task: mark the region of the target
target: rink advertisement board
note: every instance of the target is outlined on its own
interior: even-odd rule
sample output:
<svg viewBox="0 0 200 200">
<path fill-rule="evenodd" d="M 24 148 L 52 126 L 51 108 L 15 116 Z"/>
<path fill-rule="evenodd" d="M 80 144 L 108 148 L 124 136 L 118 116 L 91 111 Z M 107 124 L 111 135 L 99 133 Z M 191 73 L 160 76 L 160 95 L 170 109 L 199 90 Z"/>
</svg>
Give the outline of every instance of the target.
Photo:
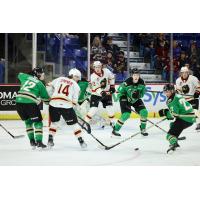
<svg viewBox="0 0 200 200">
<path fill-rule="evenodd" d="M 18 85 L 0 85 L 0 111 L 12 111 L 16 110 L 16 101 L 15 101 L 17 93 L 20 88 L 20 86 Z"/>
</svg>

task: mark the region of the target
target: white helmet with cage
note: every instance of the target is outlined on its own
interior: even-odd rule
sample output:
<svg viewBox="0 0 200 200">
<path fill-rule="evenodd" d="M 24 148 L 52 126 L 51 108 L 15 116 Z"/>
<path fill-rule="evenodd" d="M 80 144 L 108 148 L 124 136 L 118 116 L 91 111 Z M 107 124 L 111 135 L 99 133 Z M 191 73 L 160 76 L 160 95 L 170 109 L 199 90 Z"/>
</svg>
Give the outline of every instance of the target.
<svg viewBox="0 0 200 200">
<path fill-rule="evenodd" d="M 73 76 L 79 77 L 79 80 L 81 80 L 81 73 L 78 69 L 74 68 L 72 68 L 69 72 L 69 76 L 75 77 Z"/>
</svg>

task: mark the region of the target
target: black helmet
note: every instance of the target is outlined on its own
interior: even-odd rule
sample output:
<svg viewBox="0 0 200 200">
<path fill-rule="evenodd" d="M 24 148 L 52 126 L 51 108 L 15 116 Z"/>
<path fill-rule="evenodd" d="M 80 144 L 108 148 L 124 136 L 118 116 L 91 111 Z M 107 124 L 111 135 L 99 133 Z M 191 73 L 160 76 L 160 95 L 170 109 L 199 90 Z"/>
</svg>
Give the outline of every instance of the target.
<svg viewBox="0 0 200 200">
<path fill-rule="evenodd" d="M 40 78 L 40 74 L 44 73 L 44 69 L 41 67 L 35 67 L 32 71 L 32 75 L 38 77 L 36 78 Z"/>
<path fill-rule="evenodd" d="M 131 75 L 136 74 L 140 74 L 139 70 L 136 68 L 132 68 L 134 69 L 130 69 L 130 73 Z"/>
<path fill-rule="evenodd" d="M 163 88 L 163 92 L 166 91 L 175 91 L 175 88 L 173 84 L 166 84 Z"/>
</svg>

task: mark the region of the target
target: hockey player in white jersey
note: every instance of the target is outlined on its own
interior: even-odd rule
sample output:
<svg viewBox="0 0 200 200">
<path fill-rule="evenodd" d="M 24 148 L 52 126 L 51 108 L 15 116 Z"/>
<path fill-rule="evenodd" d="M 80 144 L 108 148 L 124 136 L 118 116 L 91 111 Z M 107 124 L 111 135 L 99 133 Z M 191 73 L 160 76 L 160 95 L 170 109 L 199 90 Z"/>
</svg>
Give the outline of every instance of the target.
<svg viewBox="0 0 200 200">
<path fill-rule="evenodd" d="M 114 115 L 112 99 L 112 95 L 115 91 L 115 80 L 114 75 L 111 71 L 106 68 L 102 68 L 102 64 L 100 61 L 96 61 L 93 63 L 94 71 L 91 75 L 90 85 L 91 87 L 91 91 L 90 108 L 85 118 L 85 121 L 88 122 L 92 119 L 93 116 L 97 113 L 98 109 L 99 102 L 102 102 L 103 106 L 106 110 L 110 121 L 110 125 L 113 126 L 114 124 Z"/>
<path fill-rule="evenodd" d="M 188 67 L 184 66 L 185 67 L 182 67 L 180 72 L 180 76 L 176 81 L 176 88 L 179 94 L 180 92 L 191 105 L 192 105 L 193 109 L 194 109 L 198 110 L 199 106 L 199 101 L 200 87 L 200 83 L 196 76 L 190 75 Z M 200 122 L 198 119 L 197 121 L 197 125 L 196 130 L 200 131 Z"/>
<path fill-rule="evenodd" d="M 56 133 L 61 116 L 63 117 L 67 124 L 68 125 L 70 126 L 78 140 L 82 148 L 86 148 L 87 146 L 82 137 L 82 132 L 80 127 L 78 124 L 77 116 L 73 108 L 73 106 L 77 105 L 79 96 L 80 88 L 77 83 L 77 81 L 81 79 L 81 75 L 80 71 L 74 68 L 69 71 L 69 76 L 67 77 L 60 77 L 52 81 L 49 85 L 53 88 L 53 92 L 50 103 L 49 104 L 49 113 L 51 122 L 49 130 L 49 133 L 48 146 L 54 146 L 54 143 L 53 138 Z"/>
</svg>

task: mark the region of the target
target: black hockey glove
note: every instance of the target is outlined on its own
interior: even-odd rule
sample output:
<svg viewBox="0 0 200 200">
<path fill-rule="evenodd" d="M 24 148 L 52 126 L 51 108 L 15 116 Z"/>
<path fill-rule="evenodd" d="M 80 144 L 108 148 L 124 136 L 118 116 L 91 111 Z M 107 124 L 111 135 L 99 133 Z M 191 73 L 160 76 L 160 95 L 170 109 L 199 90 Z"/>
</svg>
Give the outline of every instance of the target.
<svg viewBox="0 0 200 200">
<path fill-rule="evenodd" d="M 115 86 L 114 85 L 110 85 L 110 90 L 109 90 L 111 94 L 115 93 L 116 89 L 115 91 Z"/>
<path fill-rule="evenodd" d="M 196 91 L 194 94 L 194 98 L 196 99 L 199 98 L 200 92 Z"/>
<path fill-rule="evenodd" d="M 189 90 L 190 90 L 188 85 L 184 85 L 183 87 L 182 85 L 182 92 L 185 94 L 189 92 Z"/>
<path fill-rule="evenodd" d="M 138 90 L 134 91 L 132 94 L 132 98 L 137 99 L 140 97 L 139 92 Z"/>
<path fill-rule="evenodd" d="M 106 86 L 107 82 L 106 78 L 105 77 L 102 81 L 101 79 L 100 86 L 103 90 Z"/>
<path fill-rule="evenodd" d="M 107 95 L 108 94 L 104 91 L 101 92 L 102 98 L 105 98 Z"/>
<path fill-rule="evenodd" d="M 169 120 L 173 120 L 174 118 L 170 115 L 169 110 L 170 109 L 160 109 L 162 110 L 158 110 L 160 111 L 158 112 L 160 117 L 167 116 L 165 117 Z"/>
</svg>

